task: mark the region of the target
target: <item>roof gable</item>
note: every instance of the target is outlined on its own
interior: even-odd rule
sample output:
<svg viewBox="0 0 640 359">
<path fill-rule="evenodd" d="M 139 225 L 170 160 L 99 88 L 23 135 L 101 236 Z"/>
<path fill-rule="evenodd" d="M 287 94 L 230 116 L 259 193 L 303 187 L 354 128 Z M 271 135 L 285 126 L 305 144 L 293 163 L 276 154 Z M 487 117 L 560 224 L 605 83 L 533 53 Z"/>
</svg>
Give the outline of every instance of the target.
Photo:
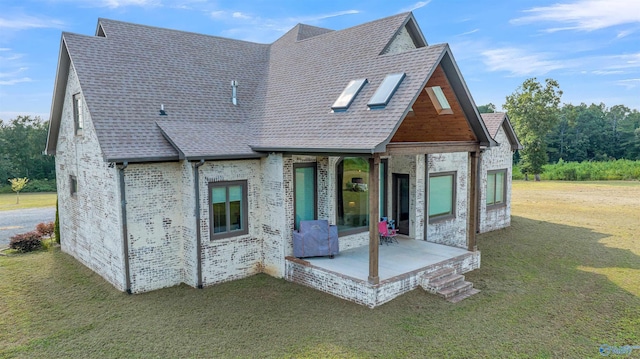
<svg viewBox="0 0 640 359">
<path fill-rule="evenodd" d="M 483 121 L 488 129 L 491 136 L 495 139 L 501 127 L 504 130 L 506 135 L 510 142 L 512 150 L 518 150 L 523 148 L 522 144 L 520 143 L 514 130 L 506 113 L 497 113 L 485 113 L 481 114 Z"/>
</svg>

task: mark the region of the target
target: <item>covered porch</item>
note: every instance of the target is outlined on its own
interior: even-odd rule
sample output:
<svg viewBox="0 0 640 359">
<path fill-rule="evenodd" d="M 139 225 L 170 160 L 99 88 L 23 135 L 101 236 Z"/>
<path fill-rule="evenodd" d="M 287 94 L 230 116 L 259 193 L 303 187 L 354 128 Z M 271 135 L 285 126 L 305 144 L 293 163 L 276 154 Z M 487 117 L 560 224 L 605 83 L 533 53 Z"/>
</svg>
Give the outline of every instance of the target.
<svg viewBox="0 0 640 359">
<path fill-rule="evenodd" d="M 326 257 L 318 257 L 301 259 L 293 257 L 286 257 L 285 278 L 290 281 L 308 286 L 347 300 L 373 308 L 391 300 L 422 285 L 429 284 L 430 275 L 446 269 L 455 274 L 462 274 L 480 267 L 480 252 L 413 239 L 403 236 L 396 243 L 384 244 L 378 247 L 378 283 L 370 283 L 370 246 L 364 246 L 353 248 L 343 251 L 333 259 Z"/>
</svg>

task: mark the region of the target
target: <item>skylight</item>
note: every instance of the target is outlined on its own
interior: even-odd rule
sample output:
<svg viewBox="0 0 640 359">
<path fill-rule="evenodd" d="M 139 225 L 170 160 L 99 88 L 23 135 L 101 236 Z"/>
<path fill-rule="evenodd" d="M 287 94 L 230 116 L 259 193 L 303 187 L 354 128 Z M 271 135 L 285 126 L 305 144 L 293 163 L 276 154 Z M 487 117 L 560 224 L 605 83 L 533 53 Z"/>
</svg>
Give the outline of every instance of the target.
<svg viewBox="0 0 640 359">
<path fill-rule="evenodd" d="M 453 112 L 448 101 L 447 100 L 445 94 L 440 86 L 436 86 L 430 87 L 425 88 L 425 90 L 429 96 L 438 114 L 453 114 Z"/>
<path fill-rule="evenodd" d="M 367 79 L 359 79 L 357 80 L 351 80 L 338 98 L 331 107 L 333 111 L 346 111 L 364 85 L 368 82 Z"/>
<path fill-rule="evenodd" d="M 397 89 L 402 81 L 405 77 L 405 73 L 398 73 L 394 74 L 388 74 L 379 86 L 378 88 L 367 104 L 370 109 L 381 109 L 386 106 Z"/>
</svg>

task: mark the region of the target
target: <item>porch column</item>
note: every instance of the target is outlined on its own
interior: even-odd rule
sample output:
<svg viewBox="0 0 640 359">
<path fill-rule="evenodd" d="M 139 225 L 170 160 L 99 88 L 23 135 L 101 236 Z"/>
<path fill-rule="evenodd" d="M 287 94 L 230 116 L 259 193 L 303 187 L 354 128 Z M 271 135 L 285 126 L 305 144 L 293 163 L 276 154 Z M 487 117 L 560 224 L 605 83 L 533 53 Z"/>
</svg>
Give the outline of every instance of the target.
<svg viewBox="0 0 640 359">
<path fill-rule="evenodd" d="M 379 267 L 378 263 L 379 259 L 379 233 L 378 229 L 379 215 L 379 192 L 380 160 L 380 154 L 374 154 L 372 158 L 369 159 L 369 184 L 368 188 L 369 192 L 369 269 L 368 283 L 372 284 L 379 284 L 379 276 L 378 271 Z"/>
<path fill-rule="evenodd" d="M 476 240 L 477 221 L 476 217 L 478 213 L 478 175 L 479 151 L 477 150 L 473 152 L 469 152 L 469 180 L 468 184 L 469 188 L 469 206 L 467 222 L 467 242 L 469 251 L 477 251 Z"/>
</svg>

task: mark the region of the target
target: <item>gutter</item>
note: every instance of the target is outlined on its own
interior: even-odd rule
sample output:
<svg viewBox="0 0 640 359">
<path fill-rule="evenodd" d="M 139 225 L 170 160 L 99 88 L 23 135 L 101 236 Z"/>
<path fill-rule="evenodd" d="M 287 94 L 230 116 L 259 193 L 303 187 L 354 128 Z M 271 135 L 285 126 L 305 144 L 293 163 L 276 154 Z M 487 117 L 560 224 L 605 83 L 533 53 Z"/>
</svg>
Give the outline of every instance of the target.
<svg viewBox="0 0 640 359">
<path fill-rule="evenodd" d="M 200 214 L 200 204 L 199 181 L 199 167 L 203 165 L 205 161 L 202 159 L 197 163 L 193 164 L 194 181 L 195 201 L 195 209 L 196 231 L 196 249 L 197 277 L 197 288 L 201 289 L 203 288 L 202 279 L 202 270 L 201 237 L 201 230 L 200 223 L 201 219 Z"/>
<path fill-rule="evenodd" d="M 128 294 L 132 294 L 131 288 L 130 271 L 129 254 L 128 237 L 126 204 L 125 179 L 124 175 L 124 171 L 128 166 L 128 162 L 125 161 L 122 166 L 118 166 L 119 174 L 120 188 L 120 192 L 122 215 L 122 225 L 123 247 L 124 266 L 125 274 L 125 289 Z"/>
</svg>

